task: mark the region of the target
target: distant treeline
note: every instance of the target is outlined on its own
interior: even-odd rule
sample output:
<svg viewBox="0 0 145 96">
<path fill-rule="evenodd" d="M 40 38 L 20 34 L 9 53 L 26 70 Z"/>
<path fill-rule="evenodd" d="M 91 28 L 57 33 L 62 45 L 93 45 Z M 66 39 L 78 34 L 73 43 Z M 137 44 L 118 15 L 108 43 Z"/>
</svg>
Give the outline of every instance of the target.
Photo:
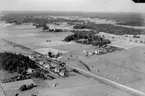
<svg viewBox="0 0 145 96">
<path fill-rule="evenodd" d="M 125 27 L 117 26 L 110 24 L 99 24 L 89 23 L 87 24 L 78 24 L 74 26 L 74 29 L 93 29 L 97 31 L 98 32 L 102 32 L 118 35 L 126 35 L 124 34 L 133 35 L 137 35 L 142 34 L 142 30 L 140 29 L 129 28 Z"/>
<path fill-rule="evenodd" d="M 14 17 L 17 18 L 21 19 L 21 20 L 25 17 L 25 20 L 27 21 L 26 19 L 28 19 L 30 18 L 29 17 L 42 16 L 40 17 L 51 16 L 78 16 L 90 18 L 97 18 L 102 19 L 113 20 L 118 21 L 116 22 L 122 21 L 126 22 L 127 25 L 136 26 L 142 26 L 142 24 L 144 20 L 141 15 L 143 15 L 139 12 L 133 13 L 127 12 L 129 13 L 125 12 L 126 13 L 122 12 L 114 12 L 116 13 L 112 12 L 114 13 L 110 12 L 52 12 L 52 11 L 50 12 L 46 11 L 48 12 L 44 11 L 26 11 L 22 12 L 18 11 L 3 11 L 2 14 L 4 14 L 3 19 L 5 18 L 5 19 Z M 59 19 L 59 21 L 64 21 L 63 19 Z M 31 17 L 30 20 L 27 20 L 29 21 L 32 20 Z"/>
<path fill-rule="evenodd" d="M 44 16 L 40 17 L 35 17 L 38 15 L 34 16 L 29 15 L 31 16 L 29 16 L 25 15 L 27 16 L 23 15 L 24 16 L 18 15 L 16 15 L 12 14 L 14 15 L 7 14 L 3 16 L 0 18 L 1 21 L 6 21 L 8 23 L 16 23 L 14 24 L 21 23 L 32 23 L 36 24 L 37 23 L 41 25 L 48 23 L 57 22 L 68 22 L 68 24 L 73 24 L 75 22 L 84 22 L 81 20 L 72 20 L 61 18 L 55 18 L 55 19 L 52 17 L 48 17 Z"/>
<path fill-rule="evenodd" d="M 38 68 L 38 66 L 34 64 L 36 63 L 28 58 L 30 57 L 28 57 L 24 56 L 20 54 L 11 53 L 5 52 L 4 53 L 0 53 L 0 67 L 5 70 L 12 73 L 12 72 L 16 72 L 20 74 L 23 74 L 21 73 L 26 72 L 27 69 L 30 68 Z"/>
<path fill-rule="evenodd" d="M 135 26 L 143 26 L 144 24 L 144 20 L 140 21 L 129 21 L 117 23 L 118 25 L 122 25 Z"/>
<path fill-rule="evenodd" d="M 78 43 L 87 44 L 91 44 L 95 46 L 103 46 L 103 45 L 111 43 L 110 40 L 102 38 L 101 36 L 95 35 L 95 33 L 91 32 L 87 32 L 83 31 L 85 32 L 76 32 L 73 34 L 68 36 L 63 40 L 67 42 L 74 41 Z"/>
</svg>

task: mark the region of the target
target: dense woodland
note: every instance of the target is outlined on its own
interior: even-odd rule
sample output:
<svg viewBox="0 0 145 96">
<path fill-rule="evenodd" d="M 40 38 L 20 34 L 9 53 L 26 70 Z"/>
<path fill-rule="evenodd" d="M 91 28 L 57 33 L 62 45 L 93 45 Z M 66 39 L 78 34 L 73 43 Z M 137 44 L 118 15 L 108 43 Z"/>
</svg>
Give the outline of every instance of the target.
<svg viewBox="0 0 145 96">
<path fill-rule="evenodd" d="M 17 54 L 5 52 L 4 53 L 0 53 L 0 67 L 5 70 L 12 73 L 13 72 L 17 72 L 21 74 L 21 73 L 26 72 L 27 69 L 30 68 L 38 68 L 38 66 L 34 64 L 36 63 L 28 58 L 30 57 L 27 57 L 20 54 Z"/>
<path fill-rule="evenodd" d="M 113 24 L 99 24 L 90 23 L 86 24 L 78 24 L 74 26 L 74 29 L 93 29 L 97 31 L 98 32 L 104 32 L 117 35 L 123 35 L 127 34 L 132 35 L 137 35 L 142 34 L 142 30 L 138 29 L 124 27 L 112 25 Z"/>
<path fill-rule="evenodd" d="M 120 22 L 116 24 L 122 25 L 135 26 L 144 26 L 145 22 L 144 24 L 144 19 L 142 15 L 144 15 L 139 12 L 133 13 L 128 12 L 130 13 L 124 12 L 126 13 L 122 12 L 118 12 L 110 13 L 112 12 L 108 13 L 105 12 L 104 14 L 103 12 L 99 13 L 98 12 L 95 14 L 94 15 L 92 18 L 96 18 L 110 20 L 114 20 L 118 22 Z"/>
<path fill-rule="evenodd" d="M 78 43 L 87 44 L 91 44 L 95 46 L 103 46 L 103 45 L 111 43 L 110 40 L 102 38 L 101 36 L 95 35 L 95 33 L 91 32 L 87 32 L 83 31 L 85 32 L 78 32 L 68 36 L 63 40 L 67 42 L 74 41 Z"/>
<path fill-rule="evenodd" d="M 122 25 L 135 26 L 144 26 L 144 20 L 140 21 L 130 21 L 117 23 L 118 25 Z"/>
<path fill-rule="evenodd" d="M 34 16 L 36 15 L 33 16 L 29 15 L 24 15 L 18 14 L 20 15 L 15 14 L 9 15 L 11 14 L 8 14 L 4 15 L 4 16 L 0 18 L 1 21 L 6 21 L 6 23 L 12 23 L 19 24 L 26 23 L 30 23 L 42 25 L 47 23 L 60 22 L 68 22 L 68 24 L 72 25 L 76 22 L 84 22 L 80 20 L 71 20 L 62 18 L 58 18 L 54 19 L 53 17 L 48 17 L 44 16 L 40 17 L 35 17 L 38 15 Z"/>
</svg>

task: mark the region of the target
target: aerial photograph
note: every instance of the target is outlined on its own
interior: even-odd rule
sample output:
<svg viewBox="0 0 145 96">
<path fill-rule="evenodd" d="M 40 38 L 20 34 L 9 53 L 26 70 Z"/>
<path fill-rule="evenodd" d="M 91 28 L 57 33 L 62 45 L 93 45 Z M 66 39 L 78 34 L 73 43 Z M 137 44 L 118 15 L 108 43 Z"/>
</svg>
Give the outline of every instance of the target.
<svg viewBox="0 0 145 96">
<path fill-rule="evenodd" d="M 0 96 L 145 96 L 145 3 L 136 3 L 132 0 L 0 0 Z"/>
</svg>

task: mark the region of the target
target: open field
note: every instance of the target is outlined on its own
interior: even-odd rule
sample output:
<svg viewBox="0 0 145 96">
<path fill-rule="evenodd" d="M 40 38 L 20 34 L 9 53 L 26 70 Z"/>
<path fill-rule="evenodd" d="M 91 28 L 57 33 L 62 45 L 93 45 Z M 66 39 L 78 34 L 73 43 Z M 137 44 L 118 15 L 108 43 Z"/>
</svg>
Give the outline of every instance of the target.
<svg viewBox="0 0 145 96">
<path fill-rule="evenodd" d="M 117 66 L 122 69 L 122 71 L 121 70 L 116 69 L 116 67 L 114 68 L 115 65 L 114 65 L 114 63 L 112 64 L 113 61 L 117 60 L 115 58 L 116 56 L 115 56 L 116 54 L 122 54 L 122 53 L 125 53 L 126 51 L 124 52 L 124 51 L 121 51 L 121 52 L 110 53 L 110 54 L 107 54 L 102 56 L 93 56 L 93 57 L 87 58 L 84 55 L 83 51 L 82 51 L 83 49 L 81 49 L 82 47 L 80 47 L 81 46 L 81 44 L 77 44 L 75 45 L 75 48 L 72 48 L 72 46 L 74 46 L 74 45 L 67 45 L 62 48 L 62 47 L 58 48 L 58 46 L 57 47 L 58 49 L 68 50 L 70 53 L 73 53 L 73 55 L 75 55 L 76 56 L 77 55 L 80 60 L 82 60 L 84 63 L 88 64 L 89 67 L 95 66 L 92 68 L 95 69 L 97 71 L 99 69 L 103 68 L 103 70 L 107 71 L 107 70 L 109 71 L 110 70 L 111 71 L 112 70 L 113 71 L 113 69 L 117 71 L 118 70 L 118 76 L 119 74 L 123 74 L 123 70 L 126 70 L 124 68 L 121 68 L 120 66 Z M 104 74 L 105 78 L 107 75 L 106 73 L 108 73 L 109 76 L 109 73 L 108 72 L 105 72 L 105 74 L 103 73 L 102 74 Z M 113 56 L 114 58 L 111 59 L 107 59 L 108 57 L 111 58 Z M 117 56 L 117 57 L 122 57 L 122 56 Z M 116 76 L 115 76 L 117 81 L 118 81 Z M 104 69 L 105 66 L 106 66 L 106 69 Z M 109 65 L 111 69 L 109 69 Z M 100 72 L 104 72 L 100 70 Z M 100 74 L 102 73 L 96 72 Z M 112 74 L 114 72 L 110 73 L 111 74 L 114 75 Z M 137 48 L 135 49 L 134 50 L 137 50 Z M 129 74 L 132 72 L 129 72 Z M 105 56 L 107 57 L 105 58 Z M 126 56 L 125 58 L 127 58 Z M 138 59 L 140 59 L 139 57 Z M 120 65 L 122 65 L 122 63 Z M 83 47 L 84 48 L 84 46 Z M 72 50 L 70 51 L 70 50 Z M 110 55 L 112 55 L 110 56 Z M 103 58 L 101 59 L 101 58 Z M 108 63 L 110 63 L 108 64 Z M 124 75 L 126 74 L 126 73 Z M 106 74 L 106 76 L 105 75 Z M 132 75 L 134 77 L 133 75 Z M 135 78 L 137 78 L 135 77 Z M 77 45 L 78 45 L 78 46 Z M 56 47 L 55 47 L 56 48 Z M 131 50 L 131 49 L 130 49 Z M 133 49 L 132 50 L 133 50 Z M 138 52 L 138 51 L 137 51 Z M 133 54 L 133 53 L 132 53 Z M 115 54 L 115 55 L 114 54 Z M 123 55 L 124 56 L 124 55 Z M 105 58 L 105 59 L 104 58 Z M 106 59 L 107 59 L 107 60 Z M 114 60 L 113 59 L 114 59 Z M 125 60 L 124 60 L 125 61 Z M 111 68 L 112 67 L 112 68 Z M 95 69 L 96 68 L 96 69 Z M 130 75 L 131 76 L 131 75 Z M 133 79 L 133 78 L 132 79 Z"/>
<path fill-rule="evenodd" d="M 34 83 L 33 80 L 29 79 L 28 80 L 18 81 L 17 82 L 11 82 L 11 83 L 0 83 L 0 85 L 3 89 L 6 94 L 6 96 L 15 96 L 16 93 L 20 93 L 19 89 L 23 84 L 29 85 L 30 84 Z M 31 90 L 33 93 L 36 92 L 35 88 Z M 23 93 L 21 93 L 22 95 Z M 2 96 L 4 96 L 3 94 Z M 31 93 L 28 93 L 31 94 Z M 26 94 L 28 94 L 26 93 Z M 1 94 L 1 93 L 0 93 Z M 1 96 L 1 95 L 0 95 Z"/>
<path fill-rule="evenodd" d="M 145 46 L 145 44 L 142 44 L 130 42 L 118 40 L 114 41 L 111 42 L 113 43 L 109 44 L 116 47 L 125 48 L 123 49 L 128 49 L 133 48 L 139 46 Z"/>
<path fill-rule="evenodd" d="M 46 90 L 42 90 L 40 93 L 40 96 L 96 96 L 96 94 L 100 96 L 104 96 L 110 93 L 115 92 L 113 91 L 115 90 L 110 87 L 102 84 L 98 84 L 96 85 L 92 85 L 84 86 L 74 87 L 65 89 L 61 89 L 57 90 L 58 89 L 50 91 Z"/>
<path fill-rule="evenodd" d="M 137 82 L 139 83 L 138 88 L 137 85 L 133 86 L 133 88 L 135 88 L 139 90 L 143 90 L 145 88 L 140 88 L 139 86 L 141 86 L 139 82 L 143 80 L 144 80 L 144 75 L 143 75 L 145 71 L 143 70 L 144 68 L 144 60 L 142 59 L 144 56 L 144 46 L 136 47 L 138 45 L 136 44 L 135 44 L 136 46 L 132 46 L 127 50 L 126 50 L 119 52 L 108 54 L 102 56 L 98 56 L 89 58 L 86 58 L 82 55 L 84 54 L 78 54 L 82 52 L 83 53 L 81 50 L 83 50 L 81 46 L 85 47 L 84 46 L 80 44 L 76 44 L 75 43 L 75 48 L 72 48 L 73 45 L 68 45 L 58 48 L 58 45 L 57 48 L 59 49 L 68 50 L 75 55 L 77 55 L 81 60 L 87 64 L 88 64 L 88 66 L 92 67 L 92 72 L 96 74 L 104 77 L 114 81 L 118 82 L 122 84 L 128 84 L 129 82 L 129 86 L 135 84 L 132 82 Z M 117 92 L 113 94 L 115 94 L 120 93 L 118 92 Z M 115 96 L 117 95 L 113 95 Z"/>
<path fill-rule="evenodd" d="M 25 80 L 15 82 L 5 83 L 1 83 L 1 87 L 2 86 L 4 90 L 18 90 L 21 86 L 21 85 L 25 84 L 28 85 L 34 83 L 33 80 L 29 79 Z"/>
<path fill-rule="evenodd" d="M 58 50 L 51 48 L 39 48 L 41 49 L 36 49 L 35 51 L 43 54 L 47 54 L 48 52 L 59 53 L 57 52 L 63 53 L 67 53 L 67 51 L 59 50 Z"/>
<path fill-rule="evenodd" d="M 96 57 L 96 59 L 92 57 L 93 58 L 87 58 L 87 59 L 82 56 L 80 56 L 81 60 L 83 61 L 91 67 L 92 66 L 93 66 L 92 71 L 93 73 L 104 77 L 114 81 L 118 82 L 122 84 L 127 84 L 127 86 L 129 86 L 138 90 L 140 90 L 144 92 L 144 87 L 140 84 L 144 84 L 143 81 L 145 79 L 144 77 L 144 73 L 145 71 L 143 70 L 144 68 L 144 60 L 142 59 L 144 56 L 144 49 L 145 47 L 141 46 L 143 47 L 130 48 L 132 49 L 125 50 L 121 52 L 111 53 L 112 54 L 107 54 L 103 56 Z M 119 93 L 120 95 L 120 91 L 118 91 L 109 96 L 118 96 Z M 121 92 L 123 96 L 130 96 L 128 95 L 127 95 Z M 69 49 L 68 46 L 67 48 Z M 137 83 L 138 85 L 135 84 Z"/>
<path fill-rule="evenodd" d="M 75 42 L 67 42 L 57 41 L 54 41 L 50 42 L 45 42 L 39 43 L 39 46 L 50 47 L 62 45 L 73 44 Z"/>
<path fill-rule="evenodd" d="M 11 77 L 19 75 L 17 73 L 9 74 L 11 73 L 1 70 L 0 71 L 0 80 L 5 79 L 7 79 Z"/>
</svg>

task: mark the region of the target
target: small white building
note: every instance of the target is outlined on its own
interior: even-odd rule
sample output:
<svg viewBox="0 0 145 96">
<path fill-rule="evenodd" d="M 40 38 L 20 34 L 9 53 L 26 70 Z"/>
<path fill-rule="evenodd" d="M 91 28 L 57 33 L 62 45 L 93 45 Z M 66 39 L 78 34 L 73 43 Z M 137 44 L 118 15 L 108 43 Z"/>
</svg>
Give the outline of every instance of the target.
<svg viewBox="0 0 145 96">
<path fill-rule="evenodd" d="M 29 68 L 28 67 L 27 73 L 30 74 L 33 72 L 33 69 Z"/>
<path fill-rule="evenodd" d="M 94 55 L 90 52 L 87 54 L 92 55 Z"/>
<path fill-rule="evenodd" d="M 43 67 L 47 69 L 51 68 L 50 67 L 50 65 L 48 64 L 44 64 Z"/>
<path fill-rule="evenodd" d="M 58 72 L 59 73 L 60 72 L 59 68 L 55 68 L 54 71 L 54 72 Z"/>
<path fill-rule="evenodd" d="M 99 51 L 95 50 L 95 54 L 99 54 Z"/>
<path fill-rule="evenodd" d="M 58 60 L 62 58 L 63 57 L 61 56 L 56 59 Z"/>
<path fill-rule="evenodd" d="M 31 59 L 35 58 L 31 55 L 29 55 L 27 56 Z"/>
<path fill-rule="evenodd" d="M 40 66 L 41 65 L 45 64 L 44 61 L 39 61 Z"/>
<path fill-rule="evenodd" d="M 65 75 L 63 71 L 62 70 L 59 74 L 62 76 L 64 76 Z"/>
</svg>

